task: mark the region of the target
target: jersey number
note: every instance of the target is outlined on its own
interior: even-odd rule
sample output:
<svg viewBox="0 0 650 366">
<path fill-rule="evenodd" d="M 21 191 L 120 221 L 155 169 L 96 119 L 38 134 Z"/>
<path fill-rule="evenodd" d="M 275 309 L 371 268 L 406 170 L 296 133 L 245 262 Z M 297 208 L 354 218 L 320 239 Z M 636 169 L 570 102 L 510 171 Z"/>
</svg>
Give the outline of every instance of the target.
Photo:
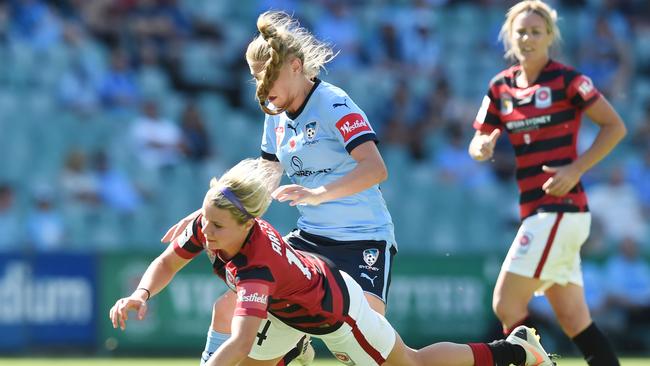
<svg viewBox="0 0 650 366">
<path fill-rule="evenodd" d="M 287 259 L 290 264 L 295 264 L 301 271 L 306 278 L 310 280 L 312 275 L 308 268 L 302 263 L 297 255 L 294 251 L 290 246 L 286 245 L 286 250 L 285 254 Z"/>
</svg>

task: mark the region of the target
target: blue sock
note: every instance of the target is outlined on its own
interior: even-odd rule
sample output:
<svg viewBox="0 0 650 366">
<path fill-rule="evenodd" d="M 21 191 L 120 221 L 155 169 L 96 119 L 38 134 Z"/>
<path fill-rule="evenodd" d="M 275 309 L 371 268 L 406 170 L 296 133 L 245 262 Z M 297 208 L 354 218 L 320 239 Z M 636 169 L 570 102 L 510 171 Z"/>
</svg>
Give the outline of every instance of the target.
<svg viewBox="0 0 650 366">
<path fill-rule="evenodd" d="M 212 355 L 226 340 L 230 338 L 230 334 L 217 332 L 210 328 L 207 334 L 207 337 L 205 349 L 202 354 L 201 359 L 200 366 L 204 366 L 209 359 Z"/>
</svg>

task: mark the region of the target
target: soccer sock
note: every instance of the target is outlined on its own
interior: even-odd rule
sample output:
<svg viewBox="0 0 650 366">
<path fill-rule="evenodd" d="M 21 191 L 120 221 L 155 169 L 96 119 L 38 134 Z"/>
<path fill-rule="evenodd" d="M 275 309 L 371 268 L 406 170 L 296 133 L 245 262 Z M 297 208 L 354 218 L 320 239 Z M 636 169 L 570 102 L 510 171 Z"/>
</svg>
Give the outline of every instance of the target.
<svg viewBox="0 0 650 366">
<path fill-rule="evenodd" d="M 509 343 L 504 340 L 500 340 L 489 343 L 472 343 L 468 344 L 472 350 L 475 361 L 474 366 L 505 366 L 513 364 L 516 365 L 524 364 L 526 359 L 526 353 L 522 346 Z"/>
<path fill-rule="evenodd" d="M 530 323 L 530 319 L 528 315 L 527 315 L 519 321 L 514 324 L 510 327 L 509 328 L 504 325 L 506 324 L 503 324 L 503 333 L 506 338 L 512 331 L 513 330 L 519 326 L 522 325 L 530 326 L 529 321 Z"/>
<path fill-rule="evenodd" d="M 290 365 L 288 364 L 302 354 L 302 352 L 305 345 L 304 343 L 306 339 L 306 337 L 302 337 L 300 341 L 296 344 L 296 347 L 295 347 L 288 352 L 278 364 L 277 366 L 281 366 Z"/>
<path fill-rule="evenodd" d="M 230 334 L 226 333 L 221 333 L 217 332 L 210 328 L 207 334 L 206 346 L 202 354 L 201 359 L 200 366 L 204 366 L 205 364 L 216 350 L 228 339 L 230 338 Z"/>
<path fill-rule="evenodd" d="M 572 340 L 580 350 L 589 366 L 616 366 L 620 365 L 618 359 L 613 350 L 610 343 L 605 336 L 596 325 L 592 322 L 587 328 L 573 338 Z"/>
</svg>

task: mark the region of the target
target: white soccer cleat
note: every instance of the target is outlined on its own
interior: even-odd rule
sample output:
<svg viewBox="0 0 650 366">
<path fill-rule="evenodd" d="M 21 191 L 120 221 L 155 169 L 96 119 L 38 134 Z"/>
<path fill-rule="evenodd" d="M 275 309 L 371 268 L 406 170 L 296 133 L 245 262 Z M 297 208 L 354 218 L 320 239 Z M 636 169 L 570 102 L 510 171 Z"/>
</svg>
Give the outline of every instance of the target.
<svg viewBox="0 0 650 366">
<path fill-rule="evenodd" d="M 305 366 L 310 365 L 313 363 L 315 356 L 315 351 L 311 343 L 311 338 L 307 335 L 304 342 L 303 341 L 303 346 L 302 351 L 298 357 L 294 360 L 299 364 Z"/>
<path fill-rule="evenodd" d="M 536 330 L 522 325 L 514 329 L 506 339 L 506 342 L 519 345 L 523 347 L 526 353 L 526 357 L 525 366 L 555 366 L 555 364 L 539 342 L 540 337 L 536 334 Z"/>
</svg>

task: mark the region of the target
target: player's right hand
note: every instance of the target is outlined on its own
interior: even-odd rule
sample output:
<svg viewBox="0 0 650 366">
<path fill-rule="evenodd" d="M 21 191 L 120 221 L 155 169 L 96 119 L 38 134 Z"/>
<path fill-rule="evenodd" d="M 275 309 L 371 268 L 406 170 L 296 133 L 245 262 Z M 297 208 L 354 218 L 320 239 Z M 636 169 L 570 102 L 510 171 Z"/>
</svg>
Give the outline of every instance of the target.
<svg viewBox="0 0 650 366">
<path fill-rule="evenodd" d="M 114 328 L 120 327 L 124 331 L 126 327 L 126 322 L 128 319 L 128 311 L 132 310 L 136 310 L 138 319 L 142 320 L 146 314 L 147 310 L 147 305 L 145 300 L 134 297 L 126 297 L 118 300 L 110 310 L 109 315 Z"/>
<path fill-rule="evenodd" d="M 161 238 L 161 242 L 166 243 L 171 242 L 177 238 L 189 224 L 193 222 L 196 217 L 200 214 L 200 209 L 198 209 L 181 220 L 170 228 L 168 230 L 165 235 Z"/>
<path fill-rule="evenodd" d="M 477 160 L 482 161 L 489 159 L 493 156 L 494 148 L 499 137 L 501 133 L 501 129 L 496 129 L 490 134 L 479 134 L 474 137 L 471 146 L 472 150 L 471 154 L 473 158 Z"/>
</svg>

